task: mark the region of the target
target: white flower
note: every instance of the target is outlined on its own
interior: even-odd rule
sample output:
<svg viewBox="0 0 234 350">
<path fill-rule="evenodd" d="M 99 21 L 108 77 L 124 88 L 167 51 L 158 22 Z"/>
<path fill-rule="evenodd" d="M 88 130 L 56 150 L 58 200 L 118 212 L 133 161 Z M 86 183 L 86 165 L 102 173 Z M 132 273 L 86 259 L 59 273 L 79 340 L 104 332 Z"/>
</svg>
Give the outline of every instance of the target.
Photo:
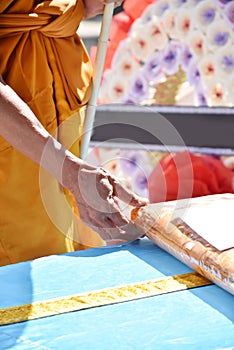
<svg viewBox="0 0 234 350">
<path fill-rule="evenodd" d="M 190 31 L 186 39 L 186 42 L 191 52 L 195 57 L 199 58 L 205 55 L 207 50 L 206 48 L 205 41 L 205 37 L 201 31 L 196 29 L 197 30 L 194 30 Z"/>
<path fill-rule="evenodd" d="M 230 93 L 230 94 L 232 97 L 233 99 L 234 93 L 234 74 L 230 75 L 227 81 L 227 87 L 229 88 L 227 88 Z M 234 103 L 234 98 L 233 100 L 233 105 Z"/>
<path fill-rule="evenodd" d="M 128 54 L 128 55 L 123 56 L 118 60 L 120 61 L 114 60 L 116 61 L 112 64 L 112 68 L 116 68 L 114 69 L 119 72 L 117 73 L 119 74 L 127 79 L 128 79 L 137 71 L 141 68 L 140 64 L 132 57 Z"/>
<path fill-rule="evenodd" d="M 112 59 L 111 66 L 114 67 L 115 67 L 122 58 L 130 55 L 129 43 L 130 39 L 128 38 L 120 42 L 116 50 Z"/>
<path fill-rule="evenodd" d="M 144 26 L 144 28 L 139 27 L 141 28 L 135 28 L 135 30 L 130 34 L 129 47 L 134 57 L 144 62 L 147 58 L 154 50 L 152 47 L 152 44 L 146 34 L 147 31 Z"/>
<path fill-rule="evenodd" d="M 98 101 L 99 104 L 107 104 L 111 102 L 108 93 L 108 80 L 109 82 L 112 78 L 112 73 L 111 69 L 106 69 L 103 75 L 102 83 L 99 90 Z"/>
<path fill-rule="evenodd" d="M 111 101 L 109 101 L 109 97 L 107 93 L 107 89 L 105 84 L 104 84 L 100 87 L 99 91 L 98 100 L 98 104 L 107 104 Z"/>
<path fill-rule="evenodd" d="M 194 10 L 194 24 L 199 28 L 206 30 L 207 27 L 216 20 L 218 15 L 217 8 L 217 7 L 213 0 L 206 0 L 204 1 L 200 1 L 199 3 Z"/>
<path fill-rule="evenodd" d="M 230 75 L 227 79 L 226 88 L 227 86 L 228 96 L 229 106 L 232 107 L 234 106 L 234 74 Z"/>
<path fill-rule="evenodd" d="M 180 40 L 184 40 L 184 38 L 188 35 L 191 30 L 193 25 L 192 22 L 191 10 L 187 9 L 182 9 L 178 11 L 175 17 L 175 25 L 178 36 Z"/>
<path fill-rule="evenodd" d="M 158 18 L 159 17 L 153 17 L 151 21 L 146 24 L 145 27 L 144 33 L 147 38 L 147 39 L 150 44 L 152 50 L 151 53 L 156 50 L 163 50 L 166 46 L 168 43 L 168 37 L 165 31 Z"/>
<path fill-rule="evenodd" d="M 154 7 L 153 12 L 156 16 L 161 17 L 166 10 L 170 7 L 170 1 L 168 0 L 158 0 L 154 5 Z"/>
<path fill-rule="evenodd" d="M 131 26 L 130 31 L 130 36 L 134 34 L 133 33 L 136 31 L 137 33 L 138 31 L 143 29 L 144 28 L 144 24 L 142 20 L 142 17 L 140 17 L 136 19 Z"/>
<path fill-rule="evenodd" d="M 152 20 L 152 17 L 156 16 L 155 15 L 155 10 L 156 4 L 151 4 L 147 6 L 143 12 L 141 16 L 141 23 L 144 24 Z"/>
<path fill-rule="evenodd" d="M 165 30 L 169 37 L 173 39 L 177 39 L 178 37 L 177 31 L 175 23 L 175 19 L 177 15 L 177 10 L 174 8 L 168 8 L 164 13 L 162 19 L 163 19 L 164 27 Z"/>
<path fill-rule="evenodd" d="M 186 7 L 195 7 L 199 4 L 205 0 L 189 0 L 186 4 L 185 2 Z"/>
<path fill-rule="evenodd" d="M 207 81 L 206 88 L 206 95 L 209 107 L 210 106 L 227 106 L 228 104 L 228 95 L 225 82 L 220 79 L 212 79 L 211 81 Z"/>
<path fill-rule="evenodd" d="M 213 23 L 208 27 L 207 32 L 207 43 L 210 50 L 216 50 L 225 46 L 231 43 L 233 35 L 232 31 L 230 29 L 224 20 L 218 20 Z"/>
<path fill-rule="evenodd" d="M 106 73 L 105 76 L 105 83 L 106 95 L 110 103 L 120 103 L 124 97 L 126 95 L 129 88 L 129 83 L 127 79 L 123 76 L 119 74 L 120 73 L 116 70 L 112 70 Z"/>
<path fill-rule="evenodd" d="M 189 3 L 191 0 L 170 0 L 170 2 L 171 6 L 176 8 L 187 7 Z"/>
<path fill-rule="evenodd" d="M 203 57 L 199 63 L 198 64 L 198 68 L 200 72 L 201 76 L 203 82 L 207 80 L 208 79 L 212 79 L 216 76 L 217 72 L 217 62 L 214 58 L 214 55 L 209 54 L 209 55 Z"/>
<path fill-rule="evenodd" d="M 141 23 L 145 24 L 146 23 L 152 20 L 153 17 L 161 17 L 164 13 L 170 6 L 170 1 L 168 0 L 159 0 L 155 3 L 151 4 L 146 7 L 142 15 L 141 16 Z"/>
</svg>

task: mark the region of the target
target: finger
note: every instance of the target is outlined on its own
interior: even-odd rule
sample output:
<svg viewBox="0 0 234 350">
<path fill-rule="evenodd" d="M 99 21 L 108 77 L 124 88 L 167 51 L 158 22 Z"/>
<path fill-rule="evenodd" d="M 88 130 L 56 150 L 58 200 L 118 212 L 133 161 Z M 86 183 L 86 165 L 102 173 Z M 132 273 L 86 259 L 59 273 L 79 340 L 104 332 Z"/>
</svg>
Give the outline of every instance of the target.
<svg viewBox="0 0 234 350">
<path fill-rule="evenodd" d="M 132 240 L 140 238 L 146 235 L 145 234 L 145 233 L 141 231 L 138 230 L 133 222 L 130 221 L 127 225 L 121 227 L 121 230 L 125 232 L 123 235 L 124 238 L 127 235 L 132 237 Z"/>
<path fill-rule="evenodd" d="M 111 240 L 107 240 L 106 243 L 107 246 L 120 245 L 122 245 L 128 242 L 128 241 L 121 239 L 109 239 Z"/>
<path fill-rule="evenodd" d="M 117 213 L 121 215 L 120 216 L 116 215 L 109 216 L 105 218 L 105 225 L 109 224 L 109 228 L 114 230 L 112 233 L 112 235 L 118 232 L 119 235 L 118 238 L 123 239 L 127 241 L 132 240 L 134 240 L 141 237 L 145 235 L 144 232 L 140 232 L 136 227 L 134 223 L 128 220 L 122 213 Z M 111 237 L 114 238 L 113 236 Z"/>
<path fill-rule="evenodd" d="M 112 180 L 113 191 L 113 195 L 117 197 L 124 202 L 132 206 L 138 207 L 143 206 L 148 204 L 148 199 L 146 198 L 141 197 L 126 188 L 123 187 L 119 182 L 114 180 L 113 182 Z"/>
<path fill-rule="evenodd" d="M 129 224 L 129 220 L 125 215 L 120 209 L 117 203 L 113 201 L 115 200 L 113 198 L 112 201 L 111 210 L 109 210 L 108 217 L 114 222 L 116 226 L 121 227 L 126 225 Z"/>
<path fill-rule="evenodd" d="M 127 224 L 121 225 L 121 227 L 118 227 L 111 217 L 107 216 L 108 217 L 103 217 L 102 220 L 97 220 L 95 226 L 94 225 L 94 230 L 96 230 L 104 240 L 111 239 L 118 239 L 126 241 L 130 241 L 142 237 L 143 234 L 136 229 L 135 225 L 127 220 Z"/>
<path fill-rule="evenodd" d="M 120 228 L 116 227 L 112 227 L 110 228 L 104 228 L 106 229 L 100 228 L 96 228 L 96 233 L 97 231 L 102 238 L 102 239 L 106 241 L 115 240 L 119 240 L 128 242 L 129 241 L 134 240 L 140 236 L 133 235 L 123 232 Z"/>
</svg>

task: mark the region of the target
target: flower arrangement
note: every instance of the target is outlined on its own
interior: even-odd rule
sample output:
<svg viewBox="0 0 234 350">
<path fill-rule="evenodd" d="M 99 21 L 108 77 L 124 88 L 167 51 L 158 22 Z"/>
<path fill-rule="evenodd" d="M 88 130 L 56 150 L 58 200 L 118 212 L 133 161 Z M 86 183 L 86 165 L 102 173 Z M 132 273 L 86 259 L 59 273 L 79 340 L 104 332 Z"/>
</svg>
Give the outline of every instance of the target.
<svg viewBox="0 0 234 350">
<path fill-rule="evenodd" d="M 99 103 L 129 103 L 141 105 L 164 104 L 180 104 L 182 97 L 189 93 L 188 103 L 198 106 L 234 106 L 234 100 L 234 6 L 234 0 L 160 0 L 153 2 L 149 0 L 140 16 L 134 20 L 128 21 L 130 27 L 123 40 L 118 43 L 109 67 L 105 70 L 99 96 Z"/>
</svg>

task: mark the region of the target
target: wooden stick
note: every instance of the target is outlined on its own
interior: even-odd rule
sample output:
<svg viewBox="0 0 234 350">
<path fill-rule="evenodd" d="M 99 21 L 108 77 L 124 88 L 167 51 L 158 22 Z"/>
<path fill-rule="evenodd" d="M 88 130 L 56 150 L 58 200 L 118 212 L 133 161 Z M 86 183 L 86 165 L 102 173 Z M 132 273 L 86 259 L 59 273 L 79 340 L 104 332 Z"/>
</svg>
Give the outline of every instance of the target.
<svg viewBox="0 0 234 350">
<path fill-rule="evenodd" d="M 98 43 L 93 75 L 92 90 L 91 96 L 86 109 L 85 119 L 82 138 L 81 143 L 81 147 L 80 156 L 83 160 L 87 157 L 90 141 L 92 134 L 93 126 L 96 110 L 98 96 L 105 60 L 108 41 L 110 28 L 114 9 L 114 1 L 113 3 L 109 3 L 105 5 L 100 33 Z"/>
</svg>

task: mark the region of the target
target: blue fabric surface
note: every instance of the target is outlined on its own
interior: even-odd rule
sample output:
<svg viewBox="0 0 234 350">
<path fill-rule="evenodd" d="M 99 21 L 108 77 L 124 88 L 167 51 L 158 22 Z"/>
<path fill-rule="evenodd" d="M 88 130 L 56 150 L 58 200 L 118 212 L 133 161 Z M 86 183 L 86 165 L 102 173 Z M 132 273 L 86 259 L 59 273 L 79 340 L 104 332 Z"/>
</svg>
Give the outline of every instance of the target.
<svg viewBox="0 0 234 350">
<path fill-rule="evenodd" d="M 96 308 L 0 327 L 0 350 L 10 349 L 19 350 L 53 350 L 76 350 L 132 349 L 136 350 L 153 349 L 234 349 L 234 297 L 215 285 L 211 285 L 149 298 Z M 122 247 L 93 249 L 60 256 L 53 256 L 32 261 L 0 268 L 0 308 L 10 306 L 88 291 L 184 273 L 191 271 L 190 269 L 146 239 L 138 241 Z"/>
</svg>

